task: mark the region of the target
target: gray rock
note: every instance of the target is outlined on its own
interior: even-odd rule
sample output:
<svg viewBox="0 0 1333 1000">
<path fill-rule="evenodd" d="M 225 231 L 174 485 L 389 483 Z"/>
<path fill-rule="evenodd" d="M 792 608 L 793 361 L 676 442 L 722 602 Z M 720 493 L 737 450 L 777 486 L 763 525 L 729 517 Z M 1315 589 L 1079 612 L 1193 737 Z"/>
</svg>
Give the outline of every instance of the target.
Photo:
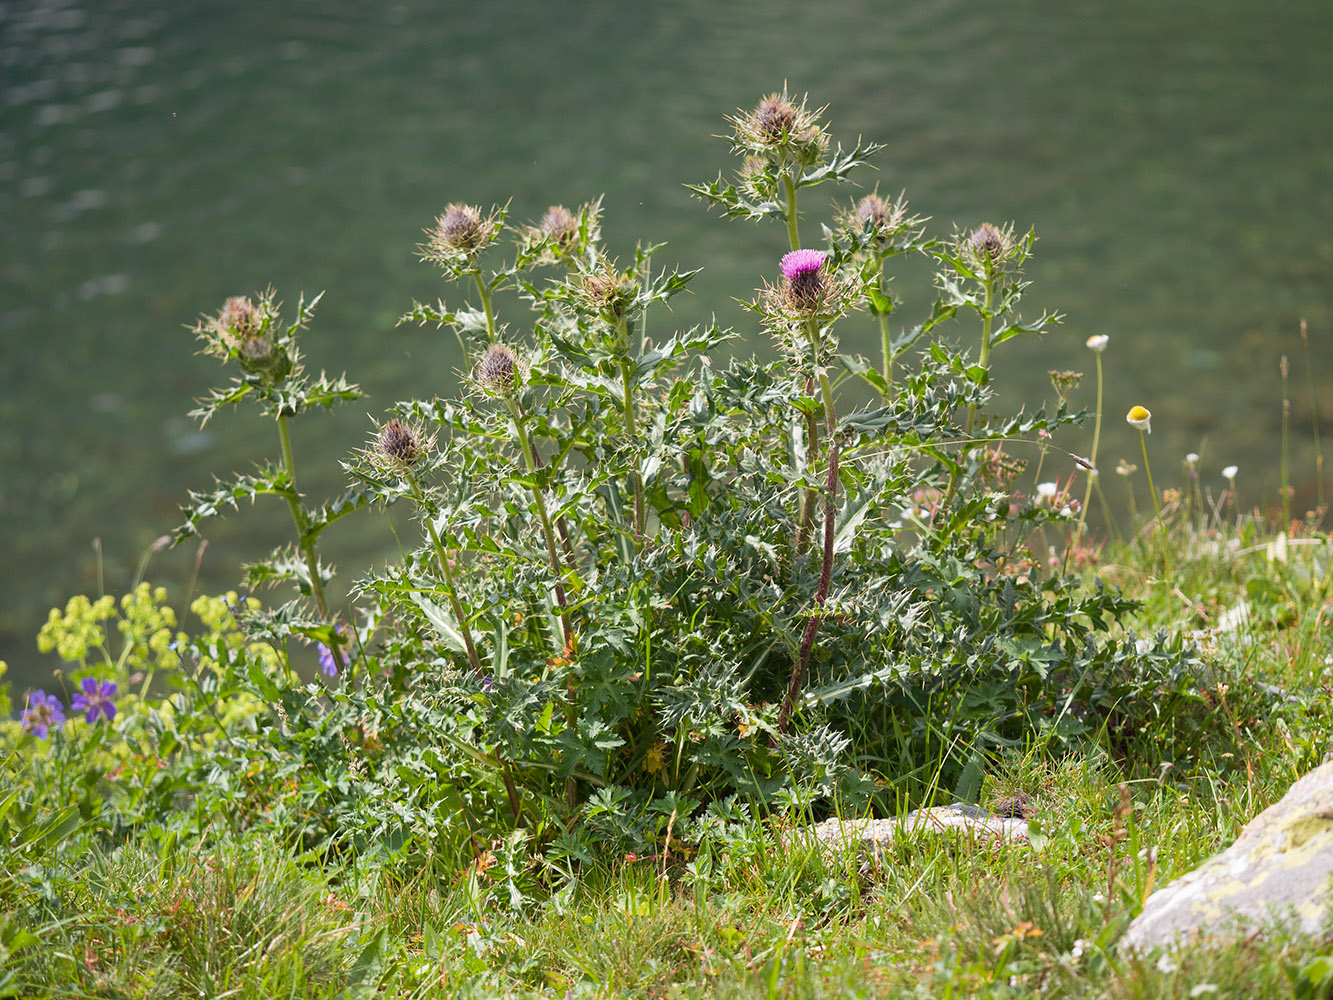
<svg viewBox="0 0 1333 1000">
<path fill-rule="evenodd" d="M 1203 939 L 1220 931 L 1228 935 L 1250 933 L 1275 920 L 1286 920 L 1289 926 L 1309 934 L 1319 933 L 1328 921 L 1333 897 L 1333 762 L 1328 762 L 1299 779 L 1280 801 L 1256 817 L 1229 848 L 1153 894 L 1121 940 L 1121 946 L 1140 951 L 1159 946 L 1168 947 L 1194 938 Z"/>
<path fill-rule="evenodd" d="M 832 848 L 855 843 L 865 850 L 872 850 L 888 844 L 901 835 L 935 831 L 951 833 L 978 843 L 989 844 L 1028 840 L 1027 820 L 1010 816 L 1001 816 L 976 806 L 957 804 L 916 810 L 900 817 L 889 819 L 857 819 L 843 820 L 833 817 L 807 829 L 819 842 Z"/>
</svg>

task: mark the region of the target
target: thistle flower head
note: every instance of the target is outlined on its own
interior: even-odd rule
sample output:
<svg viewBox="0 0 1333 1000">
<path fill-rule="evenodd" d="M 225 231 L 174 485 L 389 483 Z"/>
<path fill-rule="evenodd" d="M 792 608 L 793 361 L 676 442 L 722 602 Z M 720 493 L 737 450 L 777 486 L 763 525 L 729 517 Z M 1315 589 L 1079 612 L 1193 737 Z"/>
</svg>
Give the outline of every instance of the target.
<svg viewBox="0 0 1333 1000">
<path fill-rule="evenodd" d="M 477 207 L 452 202 L 437 219 L 435 234 L 440 243 L 451 248 L 466 250 L 474 249 L 480 244 L 482 233 L 482 219 L 480 211 Z"/>
<path fill-rule="evenodd" d="M 1127 412 L 1126 419 L 1129 424 L 1139 430 L 1151 433 L 1151 429 L 1150 425 L 1151 415 L 1150 411 L 1146 408 L 1140 405 L 1135 405 Z"/>
<path fill-rule="evenodd" d="M 285 377 L 292 369 L 292 360 L 282 340 L 274 336 L 279 316 L 274 291 L 270 288 L 256 301 L 246 296 L 230 296 L 216 315 L 202 317 L 193 328 L 196 335 L 204 344 L 203 353 L 225 360 L 236 359 L 247 373 L 270 383 Z"/>
<path fill-rule="evenodd" d="M 411 468 L 418 464 L 429 447 L 429 443 L 417 429 L 395 417 L 382 426 L 374 443 L 374 448 L 377 454 L 382 460 L 407 468 Z"/>
<path fill-rule="evenodd" d="M 973 249 L 978 255 L 985 254 L 993 259 L 1001 255 L 1005 247 L 1006 241 L 1002 231 L 990 223 L 984 223 L 972 232 L 969 239 Z"/>
<path fill-rule="evenodd" d="M 520 366 L 518 359 L 513 350 L 502 344 L 492 344 L 478 363 L 474 378 L 475 384 L 485 393 L 492 396 L 506 398 L 512 396 L 519 380 Z"/>
<path fill-rule="evenodd" d="M 800 249 L 788 253 L 781 259 L 780 268 L 786 282 L 785 288 L 787 299 L 796 311 L 813 312 L 818 307 L 826 288 L 826 283 L 822 270 L 827 254 L 813 249 Z"/>
<path fill-rule="evenodd" d="M 466 271 L 474 268 L 476 255 L 493 241 L 503 227 L 504 211 L 499 208 L 484 216 L 478 207 L 459 203 L 450 203 L 436 219 L 434 225 L 426 230 L 427 242 L 420 247 L 420 256 L 433 261 L 452 271 Z"/>
<path fill-rule="evenodd" d="M 993 271 L 1003 269 L 1004 265 L 1017 258 L 1019 263 L 1029 240 L 1020 241 L 1016 236 L 1012 225 L 1001 227 L 986 222 L 965 234 L 955 236 L 955 247 L 957 255 L 974 269 L 982 271 Z"/>
<path fill-rule="evenodd" d="M 860 287 L 855 281 L 825 267 L 830 256 L 825 252 L 811 249 L 799 249 L 785 254 L 779 262 L 783 280 L 776 285 L 766 285 L 759 291 L 759 300 L 750 307 L 764 314 L 766 324 L 779 331 L 792 332 L 794 326 L 803 329 L 804 322 L 813 319 L 828 319 L 840 315 L 853 305 Z M 805 335 L 801 334 L 794 345 L 796 357 L 804 350 Z"/>
<path fill-rule="evenodd" d="M 543 236 L 560 248 L 567 247 L 577 235 L 579 227 L 578 219 L 563 205 L 551 205 L 543 215 L 538 227 Z"/>
<path fill-rule="evenodd" d="M 638 280 L 630 272 L 620 272 L 610 261 L 602 261 L 601 265 L 578 276 L 574 288 L 575 296 L 584 308 L 611 323 L 618 324 L 627 317 L 640 291 Z"/>
<path fill-rule="evenodd" d="M 813 160 L 827 145 L 827 138 L 819 122 L 820 111 L 812 112 L 807 110 L 804 98 L 797 104 L 785 90 L 781 93 L 771 93 L 765 96 L 751 112 L 738 114 L 727 119 L 733 128 L 733 146 L 739 152 L 757 154 L 764 157 L 785 152 L 807 162 Z"/>
</svg>

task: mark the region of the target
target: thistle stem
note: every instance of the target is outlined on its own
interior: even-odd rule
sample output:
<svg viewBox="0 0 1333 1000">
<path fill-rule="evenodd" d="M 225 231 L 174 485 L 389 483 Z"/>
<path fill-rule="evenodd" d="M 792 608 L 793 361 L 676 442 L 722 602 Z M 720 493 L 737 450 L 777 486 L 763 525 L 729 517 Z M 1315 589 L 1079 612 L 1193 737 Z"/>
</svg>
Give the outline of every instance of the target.
<svg viewBox="0 0 1333 1000">
<path fill-rule="evenodd" d="M 982 340 L 979 363 L 982 368 L 987 368 L 991 347 L 991 336 L 993 320 L 992 308 L 995 282 L 994 268 L 987 254 L 984 285 L 983 325 Z M 975 416 L 976 405 L 972 404 L 969 408 L 965 429 L 968 434 L 972 433 Z"/>
<path fill-rule="evenodd" d="M 829 465 L 824 502 L 824 536 L 823 555 L 815 608 L 809 618 L 797 658 L 794 664 L 787 691 L 779 715 L 777 727 L 779 733 L 784 733 L 787 729 L 797 696 L 804 684 L 823 609 L 826 603 L 831 581 L 835 536 L 836 490 L 838 479 L 838 448 L 835 440 L 830 439 Z"/>
<path fill-rule="evenodd" d="M 620 360 L 623 392 L 623 409 L 627 434 L 630 446 L 637 452 L 637 429 L 635 411 L 633 400 L 633 363 L 626 357 Z M 642 548 L 645 516 L 643 486 L 640 473 L 636 466 L 632 473 L 635 495 L 633 528 L 636 547 Z M 637 453 L 632 456 L 637 467 Z"/>
<path fill-rule="evenodd" d="M 494 343 L 497 337 L 494 313 L 489 290 L 482 279 L 480 269 L 475 269 L 471 271 L 483 305 L 486 319 L 487 335 L 488 343 Z"/>
<path fill-rule="evenodd" d="M 880 329 L 883 357 L 883 365 L 882 372 L 885 383 L 885 388 L 883 397 L 886 404 L 892 401 L 893 358 L 892 354 L 890 333 L 886 314 L 881 312 L 878 317 Z"/>
<path fill-rule="evenodd" d="M 311 592 L 324 619 L 333 624 L 318 571 L 318 566 L 313 541 L 305 541 L 306 518 L 298 499 L 295 471 L 287 415 L 279 414 L 278 422 L 284 466 L 286 471 L 289 489 L 286 497 L 297 533 L 299 549 L 304 557 L 310 581 Z M 340 653 L 334 650 L 335 659 L 341 661 Z"/>
<path fill-rule="evenodd" d="M 797 189 L 790 172 L 784 172 L 783 179 L 786 196 L 786 219 L 790 246 L 793 251 L 801 248 L 798 228 L 797 209 Z"/>
<path fill-rule="evenodd" d="M 531 490 L 538 513 L 546 545 L 549 564 L 554 575 L 554 591 L 560 614 L 564 643 L 568 647 L 573 640 L 573 632 L 562 581 L 562 571 L 551 522 L 541 489 L 534 483 Z M 529 472 L 535 472 L 537 468 L 536 456 L 525 427 L 525 416 L 518 402 L 512 398 L 506 398 Z"/>
<path fill-rule="evenodd" d="M 811 486 L 805 490 L 800 506 L 798 530 L 794 548 L 798 554 L 804 551 L 812 528 L 814 506 L 817 494 L 815 487 Z M 806 439 L 808 468 L 813 476 L 815 468 L 819 444 L 818 425 L 817 418 L 813 412 L 805 413 L 806 420 Z M 813 379 L 806 379 L 806 394 L 810 395 L 814 389 Z"/>
<path fill-rule="evenodd" d="M 470 665 L 478 678 L 483 675 L 482 668 L 460 600 L 458 596 L 454 577 L 440 537 L 434 523 L 434 519 L 424 507 L 424 495 L 413 473 L 408 469 L 405 476 L 412 491 L 412 497 L 424 514 L 429 536 L 444 580 L 446 595 L 449 601 L 451 610 L 459 626 Z"/>
</svg>

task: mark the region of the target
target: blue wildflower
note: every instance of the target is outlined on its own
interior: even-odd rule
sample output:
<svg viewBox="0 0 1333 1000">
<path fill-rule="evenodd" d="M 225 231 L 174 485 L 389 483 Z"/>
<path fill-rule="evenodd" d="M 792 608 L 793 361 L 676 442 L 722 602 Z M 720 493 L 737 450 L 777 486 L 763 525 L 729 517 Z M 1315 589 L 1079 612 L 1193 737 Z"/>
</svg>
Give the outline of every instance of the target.
<svg viewBox="0 0 1333 1000">
<path fill-rule="evenodd" d="M 114 682 L 104 681 L 100 683 L 93 677 L 85 677 L 81 683 L 82 690 L 72 696 L 71 705 L 73 710 L 85 712 L 86 723 L 93 723 L 101 716 L 110 721 L 115 718 L 116 708 L 113 700 L 118 692 L 118 687 Z"/>
<path fill-rule="evenodd" d="M 333 648 L 321 642 L 317 644 L 318 664 L 321 671 L 327 678 L 336 678 L 339 673 L 340 658 L 334 656 Z M 343 634 L 343 626 L 338 624 L 335 628 L 335 633 Z"/>
<path fill-rule="evenodd" d="M 30 693 L 27 707 L 21 717 L 23 731 L 31 733 L 39 739 L 47 738 L 49 728 L 53 726 L 59 729 L 66 720 L 59 699 L 54 695 L 48 695 L 40 689 Z"/>
</svg>

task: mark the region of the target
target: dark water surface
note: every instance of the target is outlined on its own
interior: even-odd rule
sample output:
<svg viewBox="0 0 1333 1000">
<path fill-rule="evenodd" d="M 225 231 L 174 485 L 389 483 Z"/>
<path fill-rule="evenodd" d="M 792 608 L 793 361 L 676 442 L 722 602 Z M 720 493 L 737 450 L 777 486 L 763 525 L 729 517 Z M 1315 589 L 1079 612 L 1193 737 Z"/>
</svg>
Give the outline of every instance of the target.
<svg viewBox="0 0 1333 1000">
<path fill-rule="evenodd" d="M 1093 370 L 1086 336 L 1109 333 L 1104 470 L 1138 451 L 1120 416 L 1135 402 L 1154 410 L 1154 476 L 1169 486 L 1186 451 L 1201 451 L 1204 482 L 1221 489 L 1220 466 L 1236 463 L 1247 502 L 1275 500 L 1281 411 L 1280 356 L 1293 363 L 1293 472 L 1299 509 L 1314 501 L 1312 414 L 1298 320 L 1309 319 L 1316 404 L 1333 445 L 1333 71 L 1333 4 L 1306 0 L 1129 0 L 1119 3 L 832 2 L 464 3 L 54 2 L 0 1 L 0 482 L 0 651 L 21 687 L 47 676 L 33 638 L 47 608 L 99 585 L 92 540 L 102 538 L 106 588 L 119 593 L 147 545 L 174 525 L 185 492 L 274 451 L 277 433 L 256 416 L 224 413 L 202 433 L 183 414 L 222 375 L 182 327 L 229 296 L 274 285 L 287 302 L 327 288 L 306 352 L 313 368 L 346 369 L 373 397 L 338 416 L 309 415 L 293 425 L 301 486 L 316 495 L 342 485 L 335 461 L 365 437 L 368 419 L 399 397 L 453 392 L 456 357 L 451 336 L 393 324 L 414 298 L 459 297 L 413 254 L 422 229 L 447 201 L 512 202 L 515 219 L 535 219 L 551 201 L 573 205 L 605 192 L 607 243 L 624 259 L 639 238 L 670 243 L 658 260 L 707 268 L 670 318 L 685 325 L 716 315 L 750 333 L 754 323 L 733 304 L 774 271 L 786 234 L 713 218 L 680 186 L 731 169 L 721 117 L 787 82 L 828 109 L 835 136 L 888 143 L 867 183 L 907 195 L 939 236 L 989 219 L 1038 228 L 1031 306 L 1063 310 L 1068 322 L 1045 339 L 997 351 L 997 381 L 1006 405 L 1049 398 L 1048 368 Z M 275 501 L 213 526 L 201 584 L 211 592 L 236 584 L 239 564 L 283 537 L 285 509 Z M 387 523 L 368 517 L 329 531 L 330 552 L 348 574 L 394 547 Z M 184 549 L 155 556 L 148 576 L 181 591 L 194 557 Z M 929 307 L 926 270 L 903 271 L 904 324 Z M 864 317 L 842 328 L 849 348 L 873 352 L 877 335 Z M 824 187 L 806 197 L 810 239 L 835 192 Z M 1123 483 L 1107 476 L 1112 502 L 1123 503 Z"/>
</svg>

